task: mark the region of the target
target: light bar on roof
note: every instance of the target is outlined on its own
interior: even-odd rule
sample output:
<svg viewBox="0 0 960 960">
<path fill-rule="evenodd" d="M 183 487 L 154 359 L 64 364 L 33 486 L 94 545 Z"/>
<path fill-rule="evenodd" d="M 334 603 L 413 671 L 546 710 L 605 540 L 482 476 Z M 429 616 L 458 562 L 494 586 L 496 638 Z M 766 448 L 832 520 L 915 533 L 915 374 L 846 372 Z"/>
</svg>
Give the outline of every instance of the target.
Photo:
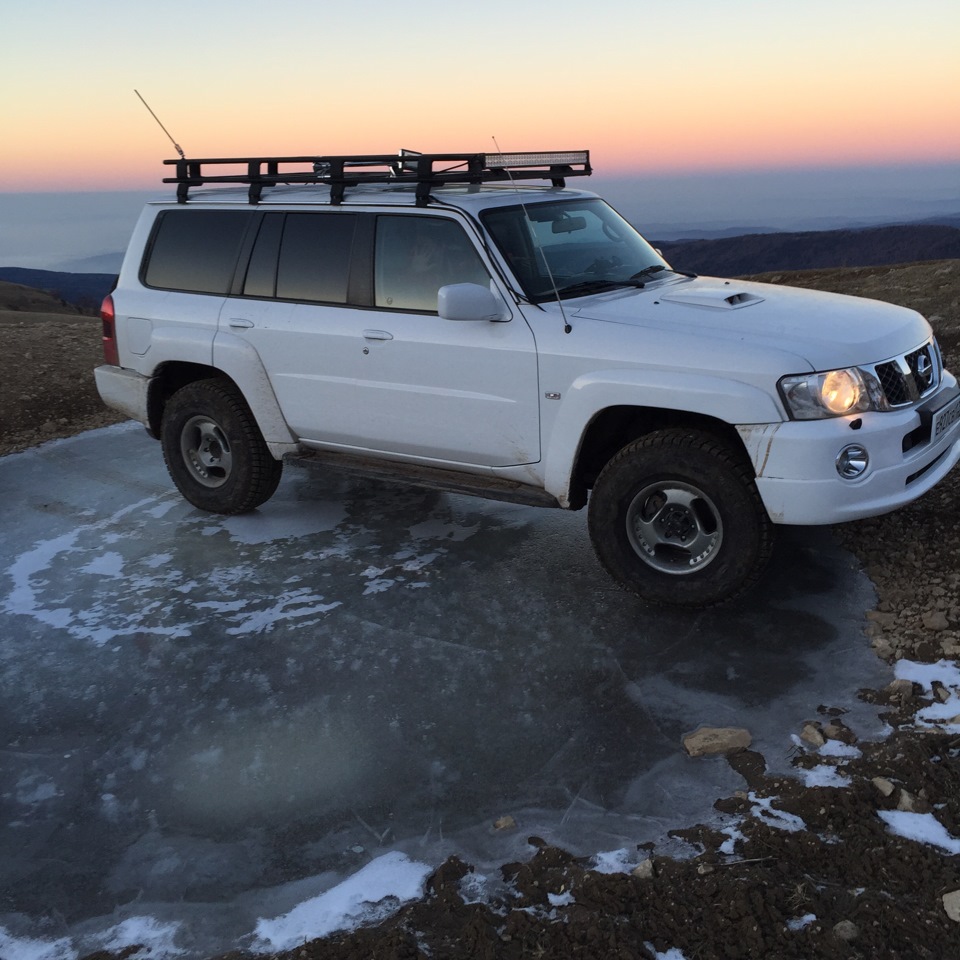
<svg viewBox="0 0 960 960">
<path fill-rule="evenodd" d="M 588 163 L 589 151 L 565 151 L 558 152 L 486 153 L 485 161 L 488 168 L 501 167 L 533 167 L 584 164 Z"/>
</svg>

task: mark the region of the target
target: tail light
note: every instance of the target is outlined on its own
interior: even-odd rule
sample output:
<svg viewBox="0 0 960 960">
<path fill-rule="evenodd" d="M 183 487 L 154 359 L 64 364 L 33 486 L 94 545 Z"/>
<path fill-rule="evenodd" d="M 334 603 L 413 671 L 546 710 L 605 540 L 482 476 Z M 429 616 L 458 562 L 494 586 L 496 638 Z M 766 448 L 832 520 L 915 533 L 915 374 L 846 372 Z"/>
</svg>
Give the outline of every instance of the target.
<svg viewBox="0 0 960 960">
<path fill-rule="evenodd" d="M 102 336 L 102 342 L 104 358 L 106 364 L 119 366 L 119 353 L 116 337 L 114 304 L 111 295 L 107 295 L 101 304 Z"/>
</svg>

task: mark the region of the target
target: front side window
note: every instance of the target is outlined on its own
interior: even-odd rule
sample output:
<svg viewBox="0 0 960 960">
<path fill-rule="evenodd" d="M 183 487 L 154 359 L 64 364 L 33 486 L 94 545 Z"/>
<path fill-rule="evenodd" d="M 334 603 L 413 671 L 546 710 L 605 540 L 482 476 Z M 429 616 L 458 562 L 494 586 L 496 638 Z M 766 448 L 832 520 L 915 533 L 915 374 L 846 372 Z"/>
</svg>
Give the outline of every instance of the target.
<svg viewBox="0 0 960 960">
<path fill-rule="evenodd" d="M 462 227 L 454 221 L 437 217 L 385 215 L 377 217 L 375 257 L 375 302 L 378 307 L 437 313 L 438 289 L 447 284 L 470 282 L 488 286 L 490 277 L 479 255 Z"/>
<path fill-rule="evenodd" d="M 529 298 L 536 303 L 558 296 L 574 296 L 623 284 L 634 285 L 639 274 L 649 277 L 658 271 L 668 269 L 666 263 L 632 226 L 600 199 L 589 198 L 529 204 L 493 209 L 483 213 L 483 222 Z"/>
</svg>

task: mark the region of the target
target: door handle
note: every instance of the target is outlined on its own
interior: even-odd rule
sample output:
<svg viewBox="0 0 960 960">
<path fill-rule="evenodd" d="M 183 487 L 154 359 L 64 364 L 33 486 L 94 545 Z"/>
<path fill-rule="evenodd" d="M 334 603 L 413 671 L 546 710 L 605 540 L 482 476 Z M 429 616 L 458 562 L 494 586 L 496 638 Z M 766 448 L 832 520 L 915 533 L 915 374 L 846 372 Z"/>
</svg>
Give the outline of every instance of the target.
<svg viewBox="0 0 960 960">
<path fill-rule="evenodd" d="M 254 327 L 253 321 L 245 318 L 230 318 L 228 323 L 231 328 L 245 329 Z"/>
<path fill-rule="evenodd" d="M 374 329 L 367 329 L 363 331 L 363 339 L 372 340 L 393 340 L 393 335 L 387 331 Z"/>
</svg>

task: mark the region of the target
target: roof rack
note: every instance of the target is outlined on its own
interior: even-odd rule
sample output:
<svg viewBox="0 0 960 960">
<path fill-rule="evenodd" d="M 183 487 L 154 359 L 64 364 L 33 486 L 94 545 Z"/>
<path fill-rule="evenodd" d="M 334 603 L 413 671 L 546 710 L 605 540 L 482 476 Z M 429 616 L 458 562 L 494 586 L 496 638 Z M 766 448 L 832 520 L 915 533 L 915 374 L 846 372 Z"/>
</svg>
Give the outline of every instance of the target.
<svg viewBox="0 0 960 960">
<path fill-rule="evenodd" d="M 550 180 L 554 186 L 563 187 L 566 177 L 591 175 L 588 150 L 550 152 L 425 154 L 403 150 L 393 155 L 375 155 L 169 159 L 163 163 L 176 166 L 176 176 L 164 178 L 163 183 L 177 183 L 177 202 L 187 203 L 190 188 L 210 183 L 249 184 L 249 202 L 254 205 L 260 201 L 263 187 L 281 184 L 325 184 L 331 187 L 331 204 L 342 204 L 345 188 L 365 183 L 416 184 L 416 205 L 427 205 L 432 187 L 447 184 L 477 184 L 488 182 L 534 179 Z M 246 173 L 204 173 L 203 166 L 244 165 Z"/>
</svg>

